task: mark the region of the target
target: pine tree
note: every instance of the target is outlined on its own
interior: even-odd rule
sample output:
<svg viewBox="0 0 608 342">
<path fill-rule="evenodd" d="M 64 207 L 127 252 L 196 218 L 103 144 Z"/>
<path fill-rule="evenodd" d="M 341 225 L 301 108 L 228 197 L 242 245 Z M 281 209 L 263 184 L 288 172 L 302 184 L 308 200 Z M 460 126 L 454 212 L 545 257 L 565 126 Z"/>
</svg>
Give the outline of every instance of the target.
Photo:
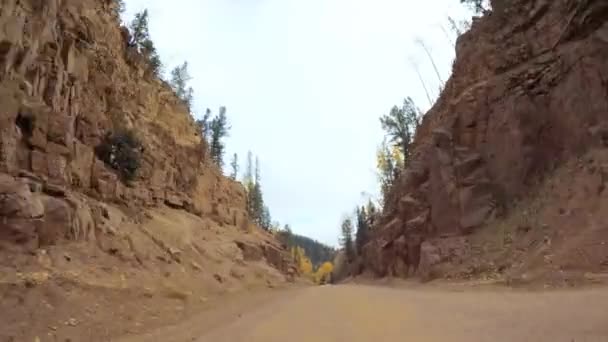
<svg viewBox="0 0 608 342">
<path fill-rule="evenodd" d="M 271 217 L 269 208 L 266 206 L 264 206 L 263 209 L 260 221 L 260 227 L 261 227 L 266 230 L 270 230 L 272 223 L 271 224 L 272 219 Z"/>
<path fill-rule="evenodd" d="M 289 246 L 293 245 L 293 241 L 294 237 L 293 236 L 293 232 L 290 225 L 289 224 L 285 224 L 283 230 L 286 236 L 286 240 L 285 243 Z"/>
<path fill-rule="evenodd" d="M 251 199 L 252 201 L 253 219 L 255 223 L 262 227 L 264 226 L 265 212 L 265 205 L 262 192 L 261 185 L 261 175 L 259 159 L 256 156 L 255 169 L 255 176 L 253 189 Z"/>
<path fill-rule="evenodd" d="M 136 13 L 129 27 L 131 35 L 131 40 L 130 45 L 137 48 L 138 52 L 142 52 L 142 48 L 146 42 L 150 40 L 149 30 L 148 25 L 149 14 L 147 8 L 141 12 Z"/>
<path fill-rule="evenodd" d="M 158 77 L 162 74 L 162 63 L 153 42 L 150 37 L 148 24 L 149 14 L 147 8 L 143 11 L 135 14 L 134 18 L 129 27 L 131 34 L 131 40 L 129 44 L 137 49 L 137 50 L 148 62 L 151 71 Z"/>
<path fill-rule="evenodd" d="M 159 77 L 162 73 L 162 64 L 161 60 L 153 43 L 151 40 L 146 40 L 142 46 L 141 52 L 144 57 L 148 62 L 150 69 L 155 76 Z"/>
<path fill-rule="evenodd" d="M 261 179 L 261 173 L 260 166 L 259 157 L 256 156 L 255 163 L 255 182 L 256 184 L 260 183 Z"/>
<path fill-rule="evenodd" d="M 386 200 L 387 195 L 398 176 L 400 170 L 397 166 L 392 153 L 385 140 L 384 140 L 380 147 L 378 148 L 376 158 L 377 156 L 377 161 L 378 177 L 380 184 L 381 191 L 383 202 Z"/>
<path fill-rule="evenodd" d="M 209 108 L 207 108 L 205 114 L 202 119 L 196 120 L 196 125 L 197 125 L 202 139 L 203 139 L 209 143 L 210 123 L 211 116 L 212 112 Z"/>
<path fill-rule="evenodd" d="M 477 14 L 483 13 L 486 9 L 485 3 L 488 1 L 484 0 L 460 0 L 461 3 L 467 5 L 473 9 Z"/>
<path fill-rule="evenodd" d="M 357 252 L 359 255 L 362 253 L 363 247 L 369 240 L 369 222 L 365 207 L 362 206 L 361 208 L 357 207 L 356 212 L 356 217 L 357 221 L 356 224 L 357 228 L 355 240 L 356 248 Z"/>
<path fill-rule="evenodd" d="M 247 207 L 249 216 L 254 223 L 263 228 L 269 228 L 271 221 L 270 214 L 264 203 L 263 195 L 261 185 L 261 173 L 259 160 L 256 156 L 255 165 L 255 170 L 252 164 L 253 154 L 249 150 L 247 160 L 247 169 L 243 181 L 247 194 Z"/>
<path fill-rule="evenodd" d="M 247 161 L 245 174 L 243 178 L 243 183 L 246 191 L 247 197 L 247 210 L 250 218 L 255 221 L 254 186 L 255 184 L 253 178 L 253 165 L 252 163 L 253 155 L 251 151 L 248 151 L 247 157 Z"/>
<path fill-rule="evenodd" d="M 220 168 L 223 167 L 223 158 L 225 149 L 225 145 L 221 140 L 228 135 L 229 127 L 226 115 L 226 107 L 220 107 L 220 111 L 218 115 L 214 117 L 210 124 L 210 131 L 211 135 L 210 140 L 210 150 L 212 159 Z"/>
<path fill-rule="evenodd" d="M 374 204 L 371 199 L 369 199 L 365 209 L 368 222 L 368 229 L 370 233 L 373 228 L 378 210 L 377 210 L 375 205 Z"/>
<path fill-rule="evenodd" d="M 342 234 L 341 240 L 342 248 L 343 246 L 347 259 L 347 261 L 350 262 L 354 260 L 355 253 L 353 243 L 353 229 L 352 220 L 349 218 L 345 218 L 341 225 L 341 236 Z"/>
<path fill-rule="evenodd" d="M 243 178 L 243 182 L 245 185 L 246 189 L 251 189 L 254 181 L 253 178 L 253 155 L 251 151 L 248 151 L 247 156 L 247 160 L 245 173 Z"/>
<path fill-rule="evenodd" d="M 255 169 L 253 165 L 253 155 L 251 151 L 248 151 L 246 170 L 243 179 L 243 184 L 245 188 L 247 196 L 247 209 L 250 219 L 256 224 L 264 229 L 268 230 L 273 226 L 269 208 L 265 204 L 261 184 L 261 172 L 259 159 L 256 156 L 255 165 Z"/>
<path fill-rule="evenodd" d="M 171 71 L 171 75 L 170 84 L 173 89 L 178 97 L 188 106 L 190 111 L 192 103 L 193 97 L 193 88 L 188 86 L 188 82 L 192 79 L 188 71 L 188 63 L 187 61 L 182 64 L 176 67 Z"/>
<path fill-rule="evenodd" d="M 238 157 L 237 153 L 233 153 L 233 158 L 230 165 L 232 170 L 231 175 L 230 177 L 234 180 L 236 180 L 238 174 L 239 168 L 238 161 Z"/>
<path fill-rule="evenodd" d="M 419 123 L 421 113 L 411 98 L 407 97 L 404 101 L 403 106 L 400 108 L 394 105 L 389 114 L 381 117 L 380 120 L 382 127 L 386 132 L 391 141 L 398 146 L 401 150 L 405 164 L 409 161 L 411 155 L 410 146 L 413 141 L 414 135 Z"/>
<path fill-rule="evenodd" d="M 269 229 L 272 233 L 276 233 L 281 234 L 279 233 L 284 233 L 281 228 L 281 223 L 277 221 L 272 221 L 272 223 L 270 225 L 270 229 Z"/>
<path fill-rule="evenodd" d="M 116 9 L 116 15 L 120 16 L 121 15 L 125 12 L 126 8 L 124 0 L 115 0 L 116 4 L 115 11 Z"/>
</svg>

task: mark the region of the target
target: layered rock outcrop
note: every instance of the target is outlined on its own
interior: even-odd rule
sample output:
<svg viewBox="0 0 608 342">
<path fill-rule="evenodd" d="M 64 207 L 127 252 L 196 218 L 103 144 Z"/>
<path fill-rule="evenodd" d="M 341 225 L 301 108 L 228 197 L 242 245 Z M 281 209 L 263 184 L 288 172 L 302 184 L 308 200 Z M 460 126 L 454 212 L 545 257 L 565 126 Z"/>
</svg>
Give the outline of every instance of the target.
<svg viewBox="0 0 608 342">
<path fill-rule="evenodd" d="M 388 198 L 382 222 L 375 229 L 372 240 L 365 248 L 363 259 L 366 268 L 381 276 L 414 274 L 429 276 L 434 265 L 455 260 L 463 264 L 472 253 L 470 237 L 513 214 L 518 203 L 538 197 L 547 180 L 570 161 L 592 154 L 596 156 L 594 163 L 600 165 L 604 157 L 598 157 L 606 147 L 606 126 L 608 122 L 608 101 L 606 96 L 608 72 L 608 3 L 594 0 L 578 1 L 518 0 L 509 2 L 493 0 L 493 11 L 473 21 L 472 29 L 458 39 L 453 73 L 439 99 L 426 115 L 416 135 L 413 161 L 394 187 Z M 606 219 L 606 215 L 596 209 L 596 204 L 607 200 L 605 191 L 593 191 L 594 200 L 588 204 L 589 213 L 599 220 Z"/>
<path fill-rule="evenodd" d="M 48 2 L 3 0 L 0 11 L 0 102 L 3 106 L 1 115 L 0 172 L 12 176 L 19 182 L 29 184 L 31 191 L 61 196 L 66 192 L 79 192 L 95 200 L 118 203 L 133 207 L 164 204 L 200 215 L 213 216 L 223 223 L 243 227 L 247 225 L 244 191 L 241 186 L 224 178 L 205 156 L 206 148 L 187 109 L 167 84 L 151 75 L 145 62 L 127 43 L 127 34 L 118 27 L 114 1 L 53 0 Z M 142 156 L 137 178 L 129 184 L 123 183 L 117 173 L 96 157 L 95 149 L 107 134 L 120 129 L 133 130 L 142 144 Z"/>
<path fill-rule="evenodd" d="M 177 318 L 187 311 L 174 312 L 175 301 L 204 302 L 207 296 L 257 286 L 276 286 L 292 275 L 290 262 L 284 247 L 269 234 L 252 225 L 247 216 L 245 191 L 240 184 L 225 177 L 205 154 L 207 149 L 188 109 L 175 95 L 169 85 L 153 76 L 144 60 L 128 43 L 128 31 L 119 25 L 115 0 L 0 0 L 0 297 L 4 298 L 0 310 L 12 313 L 1 317 L 0 339 L 29 340 L 48 335 L 61 340 L 111 340 L 123 331 L 137 312 L 143 313 L 134 328 L 141 329 L 152 317 Z M 135 179 L 125 183 L 116 171 L 99 159 L 95 151 L 107 135 L 120 130 L 132 131 L 141 143 L 141 160 Z M 118 310 L 103 322 L 104 310 L 132 305 L 132 310 Z M 58 319 L 81 323 L 81 331 L 56 323 Z M 147 307 L 156 313 L 142 311 L 142 300 L 159 301 Z M 96 318 L 87 320 L 92 310 L 97 310 Z M 29 322 L 27 331 L 22 328 L 24 322 Z M 60 328 L 49 332 L 49 325 Z"/>
<path fill-rule="evenodd" d="M 222 188 L 234 188 L 229 191 L 217 191 L 221 176 L 205 159 L 201 138 L 187 109 L 167 84 L 150 75 L 146 64 L 128 44 L 124 32 L 118 27 L 112 1 L 50 1 L 46 2 L 5 0 L 2 5 L 0 39 L 0 78 L 2 82 L 1 100 L 3 104 L 0 167 L 3 172 L 16 175 L 24 171 L 30 172 L 44 184 L 77 190 L 101 199 L 140 205 L 153 205 L 163 203 L 197 212 L 212 213 L 212 203 L 227 202 L 225 196 L 235 199 L 232 210 L 242 209 L 237 215 L 243 216 L 244 196 L 237 186 L 223 181 Z M 96 157 L 94 151 L 106 134 L 119 129 L 134 129 L 143 146 L 143 156 L 138 178 L 131 186 L 124 185 L 114 172 Z"/>
</svg>

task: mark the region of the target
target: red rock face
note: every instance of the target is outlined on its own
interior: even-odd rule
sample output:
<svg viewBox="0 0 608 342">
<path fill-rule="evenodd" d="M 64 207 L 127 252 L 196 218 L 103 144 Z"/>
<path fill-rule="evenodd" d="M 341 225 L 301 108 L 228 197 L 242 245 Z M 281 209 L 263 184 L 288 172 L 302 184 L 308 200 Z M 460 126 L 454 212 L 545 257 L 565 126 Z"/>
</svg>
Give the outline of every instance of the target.
<svg viewBox="0 0 608 342">
<path fill-rule="evenodd" d="M 560 165 L 593 149 L 606 147 L 605 128 L 608 122 L 607 82 L 608 74 L 608 3 L 601 1 L 586 1 L 577 5 L 568 0 L 550 1 L 517 0 L 508 3 L 496 1 L 494 12 L 474 21 L 471 30 L 458 39 L 453 74 L 436 104 L 426 115 L 415 139 L 414 161 L 392 190 L 381 224 L 376 228 L 373 240 L 365 249 L 363 257 L 366 264 L 379 275 L 387 275 L 386 269 L 400 261 L 426 274 L 432 266 L 446 260 L 445 245 L 456 246 L 449 249 L 467 249 L 467 242 L 460 238 L 483 229 L 489 220 L 508 213 L 510 208 L 520 199 L 534 197 L 534 190 Z M 398 271 L 396 275 L 407 276 L 407 271 Z M 465 253 L 454 253 L 464 257 Z"/>
</svg>

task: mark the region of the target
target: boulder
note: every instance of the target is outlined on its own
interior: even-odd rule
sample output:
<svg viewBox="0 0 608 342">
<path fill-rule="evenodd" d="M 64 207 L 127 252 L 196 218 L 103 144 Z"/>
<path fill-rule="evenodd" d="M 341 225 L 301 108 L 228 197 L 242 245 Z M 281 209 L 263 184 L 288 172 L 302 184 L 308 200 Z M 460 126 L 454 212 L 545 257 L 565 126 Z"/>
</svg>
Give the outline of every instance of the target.
<svg viewBox="0 0 608 342">
<path fill-rule="evenodd" d="M 44 216 L 43 223 L 40 227 L 38 233 L 40 237 L 40 244 L 43 248 L 45 246 L 56 245 L 59 241 L 67 239 L 70 231 L 74 223 L 73 211 L 67 202 L 63 199 L 52 197 L 47 197 L 44 201 Z"/>
<path fill-rule="evenodd" d="M 24 181 L 19 181 L 11 177 L 0 174 L 0 240 L 16 244 L 30 250 L 38 247 L 38 235 L 37 233 L 41 226 L 44 213 L 44 207 L 38 196 L 33 194 L 30 190 L 30 186 Z"/>
<path fill-rule="evenodd" d="M 249 242 L 241 241 L 236 241 L 237 246 L 241 249 L 243 256 L 244 261 L 259 261 L 264 257 L 265 253 L 264 249 L 260 246 Z M 273 257 L 275 256 L 270 256 Z"/>
<path fill-rule="evenodd" d="M 420 246 L 420 258 L 419 262 L 418 273 L 423 279 L 429 280 L 433 277 L 441 275 L 434 272 L 434 267 L 442 263 L 450 262 L 454 260 L 463 260 L 470 251 L 470 247 L 466 238 L 459 236 L 453 236 L 455 237 L 436 238 L 423 241 Z"/>
<path fill-rule="evenodd" d="M 39 198 L 32 194 L 30 187 L 26 181 L 19 181 L 14 178 L 0 174 L 0 217 L 16 219 L 29 219 L 40 218 L 44 212 L 44 208 Z"/>
</svg>

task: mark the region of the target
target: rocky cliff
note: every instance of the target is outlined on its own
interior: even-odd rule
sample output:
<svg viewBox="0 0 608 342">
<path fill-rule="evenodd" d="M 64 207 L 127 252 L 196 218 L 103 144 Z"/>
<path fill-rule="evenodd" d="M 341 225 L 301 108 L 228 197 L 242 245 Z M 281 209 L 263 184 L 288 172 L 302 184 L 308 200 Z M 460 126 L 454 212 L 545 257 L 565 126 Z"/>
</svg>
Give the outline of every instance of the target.
<svg viewBox="0 0 608 342">
<path fill-rule="evenodd" d="M 394 275 L 404 277 L 415 275 L 428 279 L 439 277 L 458 278 L 491 278 L 512 283 L 540 279 L 549 284 L 565 285 L 582 280 L 598 279 L 608 271 L 608 193 L 605 189 L 608 176 L 608 2 L 601 0 L 526 0 L 502 1 L 494 0 L 492 12 L 474 20 L 471 30 L 458 38 L 453 73 L 439 99 L 426 115 L 416 135 L 413 161 L 392 190 L 380 224 L 375 227 L 372 240 L 363 250 L 363 268 L 379 276 Z"/>
<path fill-rule="evenodd" d="M 128 31 L 120 26 L 113 0 L 0 0 L 0 299 L 1 319 L 0 340 L 31 340 L 47 333 L 59 340 L 91 341 L 106 340 L 125 332 L 140 330 L 156 318 L 165 323 L 182 316 L 212 295 L 254 286 L 274 286 L 283 282 L 288 266 L 282 246 L 271 236 L 250 224 L 246 212 L 245 194 L 241 185 L 224 177 L 205 155 L 206 147 L 187 109 L 167 84 L 153 76 L 139 54 L 127 45 Z M 131 130 L 140 142 L 141 165 L 134 180 L 127 182 L 97 157 L 96 150 L 107 135 L 122 130 Z"/>
</svg>

